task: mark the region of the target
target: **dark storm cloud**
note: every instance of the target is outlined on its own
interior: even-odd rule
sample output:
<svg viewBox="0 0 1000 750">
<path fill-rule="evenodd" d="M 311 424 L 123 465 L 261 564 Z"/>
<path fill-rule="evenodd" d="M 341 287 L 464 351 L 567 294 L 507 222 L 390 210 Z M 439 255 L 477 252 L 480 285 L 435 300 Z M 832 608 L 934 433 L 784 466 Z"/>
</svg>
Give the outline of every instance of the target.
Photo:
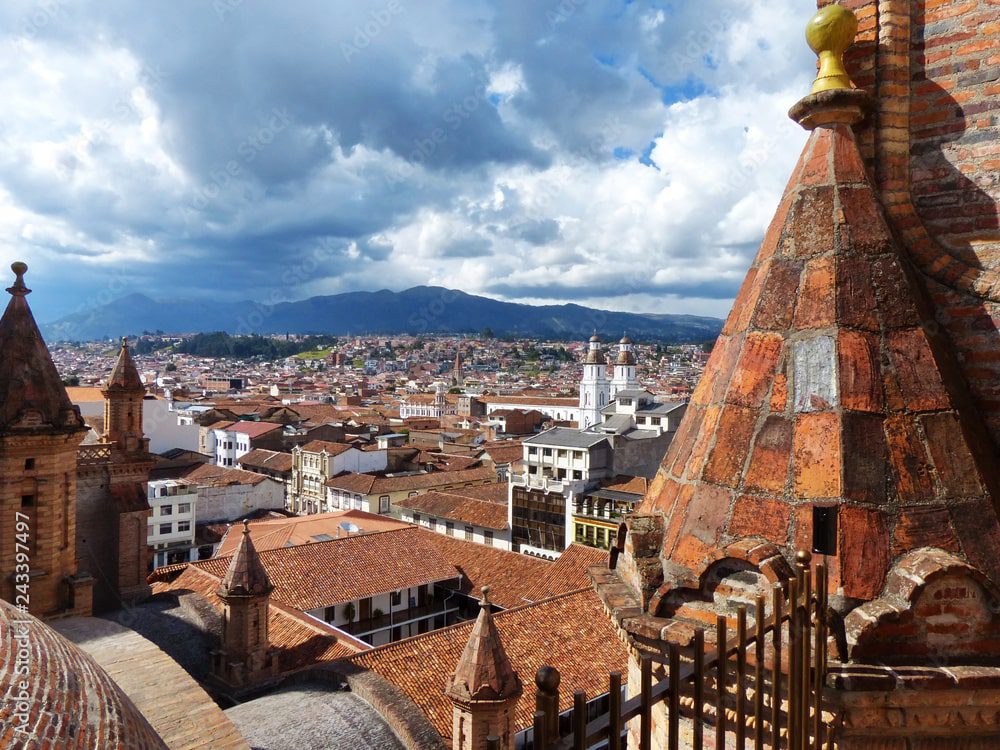
<svg viewBox="0 0 1000 750">
<path fill-rule="evenodd" d="M 683 2 L 662 7 L 649 1 L 519 0 L 500 3 L 483 0 L 369 0 L 365 2 L 230 0 L 190 0 L 137 4 L 132 0 L 8 0 L 0 9 L 0 35 L 8 60 L 0 65 L 5 111 L 0 112 L 0 221 L 12 253 L 32 255 L 35 278 L 65 292 L 48 296 L 50 319 L 107 294 L 104 270 L 117 269 L 117 285 L 156 297 L 210 295 L 225 301 L 278 293 L 294 299 L 310 293 L 452 281 L 503 295 L 577 299 L 619 288 L 622 269 L 605 266 L 599 249 L 581 250 L 581 243 L 616 244 L 618 201 L 638 201 L 612 186 L 592 201 L 582 186 L 613 179 L 622 166 L 652 172 L 637 161 L 670 131 L 669 105 L 690 98 L 714 99 L 741 69 L 726 61 L 734 42 L 776 63 L 752 74 L 773 91 L 780 86 L 789 54 L 778 44 L 758 44 L 759 15 L 769 7 L 760 0 Z M 589 281 L 529 284 L 514 276 L 536 261 L 535 252 L 552 251 L 545 263 L 577 263 L 582 257 L 609 273 L 607 288 Z M 683 259 L 698 252 L 713 232 L 689 219 L 656 252 Z M 735 289 L 728 266 L 723 281 L 710 283 L 691 277 L 648 290 L 723 299 Z M 684 209 L 719 225 L 739 195 L 710 210 Z M 275 281 L 303 263 L 316 268 L 293 287 Z M 649 182 L 641 200 L 651 204 L 670 184 Z M 565 228 L 588 220 L 594 224 L 581 238 Z"/>
</svg>

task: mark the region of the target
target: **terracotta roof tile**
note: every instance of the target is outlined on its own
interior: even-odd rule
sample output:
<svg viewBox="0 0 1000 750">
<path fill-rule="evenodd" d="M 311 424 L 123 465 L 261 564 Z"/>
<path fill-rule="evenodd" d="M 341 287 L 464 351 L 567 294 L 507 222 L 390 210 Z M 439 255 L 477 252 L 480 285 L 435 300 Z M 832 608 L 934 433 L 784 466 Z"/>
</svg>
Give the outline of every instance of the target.
<svg viewBox="0 0 1000 750">
<path fill-rule="evenodd" d="M 423 494 L 396 501 L 394 506 L 406 508 L 425 514 L 491 529 L 504 530 L 509 528 L 507 520 L 507 507 L 498 503 L 478 500 L 442 492 L 431 491 Z"/>
<path fill-rule="evenodd" d="M 272 599 L 304 611 L 337 604 L 401 589 L 457 578 L 458 572 L 434 546 L 426 543 L 422 530 L 409 526 L 400 529 L 353 536 L 310 544 L 267 550 L 259 553 L 260 560 L 274 588 Z M 222 578 L 230 562 L 230 557 L 218 557 L 190 564 Z"/>
<path fill-rule="evenodd" d="M 592 698 L 607 692 L 608 671 L 616 670 L 627 676 L 627 652 L 596 594 L 589 588 L 494 615 L 493 620 L 505 650 L 525 689 L 514 709 L 515 727 L 519 731 L 531 725 L 535 704 L 534 674 L 543 665 L 555 666 L 561 673 L 560 710 L 571 708 L 574 690 L 583 690 Z M 449 746 L 451 742 L 453 706 L 443 689 L 447 679 L 455 670 L 474 624 L 467 622 L 364 652 L 349 659 L 350 663 L 374 672 L 392 684 L 418 706 Z"/>
</svg>

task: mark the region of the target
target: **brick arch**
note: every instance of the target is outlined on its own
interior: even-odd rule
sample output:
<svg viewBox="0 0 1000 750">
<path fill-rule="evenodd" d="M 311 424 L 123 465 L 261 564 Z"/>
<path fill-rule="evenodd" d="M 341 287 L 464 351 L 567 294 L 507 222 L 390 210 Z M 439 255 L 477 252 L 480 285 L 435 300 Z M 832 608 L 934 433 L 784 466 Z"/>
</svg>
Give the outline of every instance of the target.
<svg viewBox="0 0 1000 750">
<path fill-rule="evenodd" d="M 795 574 L 777 546 L 759 537 L 746 537 L 726 546 L 714 549 L 704 560 L 697 574 L 686 569 L 674 571 L 675 575 L 665 576 L 666 580 L 656 591 L 651 598 L 648 610 L 653 616 L 662 616 L 665 610 L 686 600 L 711 598 L 716 586 L 734 573 L 751 572 L 758 574 L 770 585 L 784 582 Z M 733 569 L 727 571 L 727 565 Z M 768 593 L 762 589 L 761 594 Z"/>
<path fill-rule="evenodd" d="M 853 610 L 845 619 L 849 656 L 854 661 L 877 660 L 892 663 L 920 663 L 937 662 L 944 664 L 978 659 L 995 654 L 1000 648 L 1000 592 L 983 573 L 951 553 L 935 548 L 923 548 L 904 555 L 891 569 L 881 596 Z"/>
</svg>

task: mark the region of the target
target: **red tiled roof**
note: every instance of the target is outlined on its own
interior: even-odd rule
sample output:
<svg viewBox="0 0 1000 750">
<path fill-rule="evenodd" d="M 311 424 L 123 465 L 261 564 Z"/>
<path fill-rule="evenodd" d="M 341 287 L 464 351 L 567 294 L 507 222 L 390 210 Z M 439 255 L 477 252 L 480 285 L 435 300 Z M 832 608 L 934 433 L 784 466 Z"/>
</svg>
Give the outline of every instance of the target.
<svg viewBox="0 0 1000 750">
<path fill-rule="evenodd" d="M 319 662 L 338 660 L 368 649 L 367 644 L 279 602 L 272 597 L 269 604 L 268 631 L 270 643 L 278 650 L 279 669 L 284 672 Z M 179 595 L 189 591 L 199 595 L 211 604 L 220 614 L 225 606 L 217 594 L 220 580 L 199 566 L 182 566 L 182 572 L 171 579 L 166 568 L 158 568 L 151 584 L 154 594 L 167 593 Z"/>
<path fill-rule="evenodd" d="M 478 500 L 506 505 L 508 501 L 508 484 L 504 482 L 495 482 L 493 483 L 472 485 L 468 487 L 449 488 L 441 492 L 451 495 L 457 495 L 472 498 Z"/>
<path fill-rule="evenodd" d="M 263 435 L 278 429 L 282 429 L 283 425 L 277 423 L 250 421 L 238 421 L 233 423 L 228 429 L 228 431 L 247 435 L 252 438 Z"/>
<path fill-rule="evenodd" d="M 324 451 L 331 456 L 339 455 L 356 447 L 348 444 L 321 440 L 312 440 L 301 447 L 302 452 L 308 452 L 319 453 Z"/>
<path fill-rule="evenodd" d="M 592 698 L 607 692 L 608 671 L 617 670 L 627 677 L 627 650 L 596 594 L 589 588 L 530 605 L 498 613 L 493 620 L 507 656 L 523 684 L 523 693 L 515 706 L 514 721 L 516 732 L 531 726 L 536 697 L 534 675 L 542 665 L 554 666 L 560 671 L 560 711 L 572 707 L 574 690 L 583 690 Z M 373 672 L 392 684 L 421 710 L 450 748 L 452 735 L 453 705 L 444 692 L 445 681 L 455 670 L 474 624 L 467 622 L 370 650 L 348 659 L 350 663 Z"/>
<path fill-rule="evenodd" d="M 343 528 L 342 523 L 350 523 L 359 528 L 359 533 L 369 533 L 409 527 L 408 523 L 389 517 L 352 509 L 288 518 L 270 518 L 249 522 L 255 545 L 258 551 L 323 541 L 315 538 L 324 534 L 334 538 L 349 535 Z M 231 555 L 238 544 L 241 528 L 235 523 L 226 535 L 215 556 Z"/>
<path fill-rule="evenodd" d="M 395 506 L 406 508 L 432 516 L 461 522 L 490 529 L 503 530 L 509 528 L 507 520 L 507 508 L 499 503 L 478 500 L 442 492 L 432 491 L 394 502 Z"/>
<path fill-rule="evenodd" d="M 243 467 L 250 467 L 284 473 L 291 472 L 293 464 L 293 457 L 290 453 L 260 449 L 253 449 L 236 460 Z"/>
<path fill-rule="evenodd" d="M 310 610 L 407 588 L 457 578 L 458 572 L 435 547 L 426 543 L 422 530 L 409 526 L 401 529 L 351 536 L 324 542 L 267 550 L 259 553 L 260 560 L 274 588 L 271 598 L 300 610 Z M 223 576 L 229 564 L 229 557 L 218 557 L 191 564 L 219 578 Z"/>
<path fill-rule="evenodd" d="M 326 482 L 327 486 L 337 489 L 364 495 L 374 495 L 413 490 L 427 489 L 468 482 L 483 482 L 487 480 L 495 480 L 495 473 L 486 467 L 454 471 L 440 471 L 392 477 L 349 472 L 332 478 Z"/>
<path fill-rule="evenodd" d="M 607 552 L 574 544 L 555 562 L 455 538 L 425 529 L 419 529 L 427 541 L 437 547 L 447 560 L 463 573 L 462 591 L 479 598 L 483 585 L 490 585 L 490 599 L 498 606 L 510 608 L 541 600 L 589 585 L 590 581 L 586 571 L 592 565 L 607 565 Z"/>
</svg>

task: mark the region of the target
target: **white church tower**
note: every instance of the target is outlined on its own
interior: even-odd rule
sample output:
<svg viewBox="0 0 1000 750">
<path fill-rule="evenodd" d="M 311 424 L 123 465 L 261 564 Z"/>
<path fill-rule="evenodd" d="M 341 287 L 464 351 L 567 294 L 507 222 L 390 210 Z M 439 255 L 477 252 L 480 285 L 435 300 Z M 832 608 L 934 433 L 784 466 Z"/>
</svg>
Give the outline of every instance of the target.
<svg viewBox="0 0 1000 750">
<path fill-rule="evenodd" d="M 606 375 L 606 363 L 600 339 L 595 333 L 590 339 L 589 350 L 583 366 L 583 375 L 580 386 L 580 428 L 586 429 L 602 421 L 601 410 L 610 402 L 610 385 Z"/>
<path fill-rule="evenodd" d="M 637 374 L 637 363 L 632 341 L 626 334 L 619 342 L 618 354 L 613 369 L 613 376 L 610 387 L 610 399 L 615 399 L 619 391 L 641 389 Z"/>
</svg>

